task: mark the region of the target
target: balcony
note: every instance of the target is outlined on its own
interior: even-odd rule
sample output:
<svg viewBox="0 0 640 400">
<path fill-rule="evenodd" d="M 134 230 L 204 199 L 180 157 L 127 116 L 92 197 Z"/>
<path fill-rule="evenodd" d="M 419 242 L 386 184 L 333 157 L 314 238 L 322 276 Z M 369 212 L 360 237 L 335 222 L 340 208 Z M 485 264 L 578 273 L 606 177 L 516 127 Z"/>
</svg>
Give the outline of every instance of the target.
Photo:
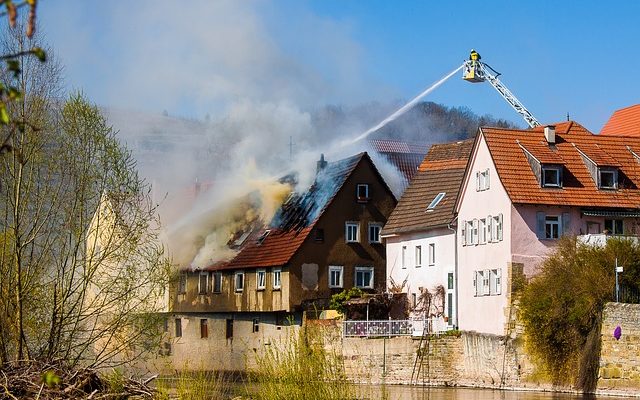
<svg viewBox="0 0 640 400">
<path fill-rule="evenodd" d="M 600 233 L 602 234 L 595 234 L 577 235 L 577 241 L 584 244 L 588 245 L 597 246 L 605 246 L 607 241 L 612 238 L 626 240 L 631 240 L 637 243 L 640 239 L 640 237 L 636 235 L 615 235 Z"/>
</svg>

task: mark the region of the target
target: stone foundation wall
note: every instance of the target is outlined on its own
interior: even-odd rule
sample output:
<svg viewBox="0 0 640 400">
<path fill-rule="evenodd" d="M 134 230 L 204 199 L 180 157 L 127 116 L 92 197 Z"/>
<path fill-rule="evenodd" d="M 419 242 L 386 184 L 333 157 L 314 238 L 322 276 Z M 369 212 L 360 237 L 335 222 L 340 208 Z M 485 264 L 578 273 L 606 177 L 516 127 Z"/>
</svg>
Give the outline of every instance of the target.
<svg viewBox="0 0 640 400">
<path fill-rule="evenodd" d="M 616 392 L 640 391 L 640 304 L 607 303 L 604 309 L 601 336 L 601 352 L 600 356 L 598 390 Z M 621 336 L 617 341 L 613 334 L 617 326 L 621 326 Z"/>
</svg>

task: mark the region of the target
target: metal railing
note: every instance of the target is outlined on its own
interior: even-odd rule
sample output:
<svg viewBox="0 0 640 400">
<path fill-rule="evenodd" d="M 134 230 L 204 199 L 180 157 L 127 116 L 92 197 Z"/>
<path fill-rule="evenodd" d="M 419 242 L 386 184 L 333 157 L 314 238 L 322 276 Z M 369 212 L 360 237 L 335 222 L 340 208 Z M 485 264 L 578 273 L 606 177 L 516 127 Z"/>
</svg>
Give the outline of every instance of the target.
<svg viewBox="0 0 640 400">
<path fill-rule="evenodd" d="M 353 320 L 343 321 L 343 337 L 382 337 L 405 336 L 422 336 L 425 328 L 427 329 L 427 333 L 439 333 L 451 329 L 442 318 L 432 318 L 425 320 L 421 319 L 409 320 Z"/>
</svg>

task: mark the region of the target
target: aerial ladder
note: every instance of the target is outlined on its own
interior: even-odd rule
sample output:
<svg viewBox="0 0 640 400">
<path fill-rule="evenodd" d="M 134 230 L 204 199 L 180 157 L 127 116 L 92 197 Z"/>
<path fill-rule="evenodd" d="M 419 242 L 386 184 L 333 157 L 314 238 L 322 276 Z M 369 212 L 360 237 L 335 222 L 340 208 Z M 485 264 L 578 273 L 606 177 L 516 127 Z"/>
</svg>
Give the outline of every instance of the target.
<svg viewBox="0 0 640 400">
<path fill-rule="evenodd" d="M 520 114 L 531 128 L 534 128 L 541 125 L 537 119 L 533 115 L 497 77 L 501 74 L 496 71 L 487 64 L 480 61 L 480 56 L 475 50 L 471 50 L 470 58 L 463 63 L 463 79 L 469 82 L 478 83 L 488 81 L 509 104 L 516 112 Z"/>
</svg>

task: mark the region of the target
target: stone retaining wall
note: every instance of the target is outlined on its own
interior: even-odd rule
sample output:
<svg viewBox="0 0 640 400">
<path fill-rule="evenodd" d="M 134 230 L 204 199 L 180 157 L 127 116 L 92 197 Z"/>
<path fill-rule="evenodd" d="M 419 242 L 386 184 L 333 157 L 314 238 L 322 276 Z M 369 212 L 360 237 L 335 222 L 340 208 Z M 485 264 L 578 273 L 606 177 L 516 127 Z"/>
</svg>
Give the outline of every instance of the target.
<svg viewBox="0 0 640 400">
<path fill-rule="evenodd" d="M 640 304 L 608 303 L 604 308 L 601 335 L 601 352 L 600 356 L 598 390 L 603 391 L 619 392 L 640 391 Z M 621 326 L 621 337 L 617 341 L 613 334 L 617 326 Z"/>
</svg>

